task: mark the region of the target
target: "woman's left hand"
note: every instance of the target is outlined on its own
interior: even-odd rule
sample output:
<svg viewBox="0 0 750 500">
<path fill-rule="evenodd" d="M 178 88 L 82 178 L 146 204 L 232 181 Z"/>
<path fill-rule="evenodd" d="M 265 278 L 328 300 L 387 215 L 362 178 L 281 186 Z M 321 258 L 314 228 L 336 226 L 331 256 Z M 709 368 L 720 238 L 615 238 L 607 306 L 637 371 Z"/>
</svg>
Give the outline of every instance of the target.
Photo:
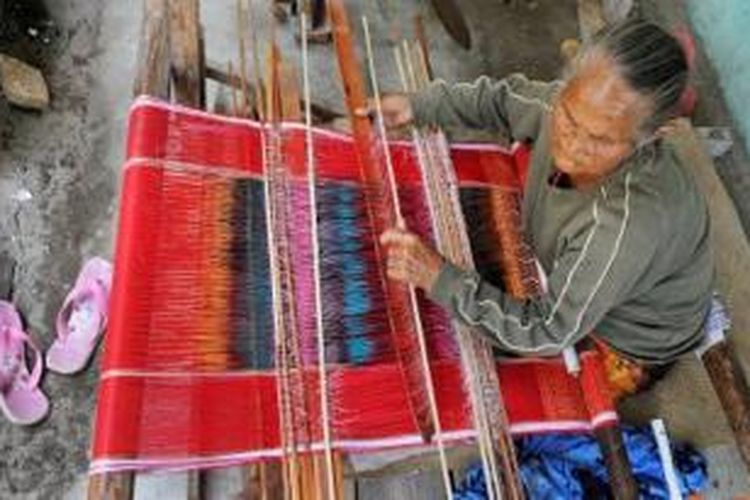
<svg viewBox="0 0 750 500">
<path fill-rule="evenodd" d="M 386 231 L 381 235 L 380 241 L 387 249 L 387 274 L 389 278 L 408 283 L 429 292 L 432 288 L 442 268 L 444 261 L 443 257 L 430 247 L 421 241 L 417 235 L 405 229 L 395 228 Z"/>
</svg>

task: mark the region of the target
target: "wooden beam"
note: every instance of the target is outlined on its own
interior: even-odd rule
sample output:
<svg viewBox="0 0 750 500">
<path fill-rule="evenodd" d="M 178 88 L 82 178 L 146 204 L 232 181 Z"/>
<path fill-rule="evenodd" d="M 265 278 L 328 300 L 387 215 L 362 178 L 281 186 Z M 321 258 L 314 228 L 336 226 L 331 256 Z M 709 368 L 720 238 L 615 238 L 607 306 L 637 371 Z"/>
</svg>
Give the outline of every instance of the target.
<svg viewBox="0 0 750 500">
<path fill-rule="evenodd" d="M 738 447 L 746 466 L 750 471 L 750 394 L 747 381 L 741 369 L 731 351 L 729 345 L 726 341 L 721 341 L 707 350 L 702 356 L 702 361 L 712 383 L 734 435 Z"/>
<path fill-rule="evenodd" d="M 356 111 L 368 107 L 368 101 L 361 66 L 355 50 L 355 40 L 349 20 L 344 0 L 329 0 L 328 6 L 338 64 L 345 97 L 350 117 L 359 166 L 363 182 L 379 187 L 384 183 L 383 174 L 373 149 L 374 128 L 369 118 Z M 412 318 L 389 314 L 390 327 L 393 334 L 398 362 L 403 378 L 408 387 L 409 405 L 415 423 L 424 441 L 429 443 L 435 432 L 435 423 L 429 408 L 427 378 L 416 356 L 411 355 L 413 349 L 417 349 L 417 335 Z M 383 250 L 377 240 L 382 231 L 387 229 L 386 224 L 395 224 L 397 220 L 386 222 L 381 214 L 375 214 L 371 201 L 367 199 L 366 204 L 368 218 L 373 229 L 375 259 L 380 263 Z M 386 278 L 384 270 L 380 268 L 378 277 L 385 290 L 385 302 L 391 304 L 398 298 L 408 304 L 409 297 L 407 288 Z"/>
<path fill-rule="evenodd" d="M 112 472 L 110 473 L 97 474 L 89 477 L 87 498 L 90 500 L 128 500 L 132 498 L 134 473 L 128 472 Z"/>
<path fill-rule="evenodd" d="M 367 107 L 367 97 L 363 80 L 361 67 L 354 48 L 354 39 L 345 6 L 343 0 L 329 0 L 328 6 L 332 27 L 335 48 L 345 97 L 355 138 L 367 142 L 372 137 L 372 126 L 368 117 L 355 114 L 355 109 Z M 370 159 L 362 159 L 366 161 L 373 161 Z"/>
<path fill-rule="evenodd" d="M 163 99 L 169 99 L 169 37 L 167 0 L 143 0 L 143 17 L 137 55 L 138 62 L 133 90 L 135 96 L 146 94 Z"/>
<path fill-rule="evenodd" d="M 202 63 L 199 6 L 199 0 L 169 0 L 169 38 L 171 69 L 175 102 L 199 108 L 203 107 L 203 77 Z"/>
</svg>

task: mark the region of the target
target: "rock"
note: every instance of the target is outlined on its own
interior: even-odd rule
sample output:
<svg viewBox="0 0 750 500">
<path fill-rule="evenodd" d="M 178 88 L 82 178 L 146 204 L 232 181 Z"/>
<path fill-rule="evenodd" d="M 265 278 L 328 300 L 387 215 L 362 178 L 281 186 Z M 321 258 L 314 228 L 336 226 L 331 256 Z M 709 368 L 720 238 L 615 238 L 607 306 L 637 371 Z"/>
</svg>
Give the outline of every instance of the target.
<svg viewBox="0 0 750 500">
<path fill-rule="evenodd" d="M 38 69 L 10 56 L 0 54 L 0 77 L 2 85 L 2 91 L 6 99 L 14 105 L 25 108 L 41 110 L 46 108 L 49 103 L 49 93 L 46 83 L 42 74 Z"/>
</svg>

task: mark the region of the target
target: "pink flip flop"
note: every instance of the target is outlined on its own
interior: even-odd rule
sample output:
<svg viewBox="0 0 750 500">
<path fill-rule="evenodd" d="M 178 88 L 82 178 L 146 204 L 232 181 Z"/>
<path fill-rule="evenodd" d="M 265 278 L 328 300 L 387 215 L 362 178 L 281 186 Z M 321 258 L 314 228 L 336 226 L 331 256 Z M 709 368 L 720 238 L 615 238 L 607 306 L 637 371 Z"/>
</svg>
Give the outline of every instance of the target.
<svg viewBox="0 0 750 500">
<path fill-rule="evenodd" d="M 39 422 L 47 415 L 49 408 L 49 402 L 47 398 L 38 386 L 42 372 L 42 357 L 40 352 L 35 346 L 23 329 L 21 320 L 14 306 L 6 301 L 0 301 L 0 409 L 12 423 L 23 425 L 29 425 Z M 26 363 L 25 352 L 26 346 L 30 347 L 34 355 L 34 365 L 30 373 Z"/>
<path fill-rule="evenodd" d="M 57 338 L 47 352 L 46 361 L 49 369 L 62 374 L 73 374 L 85 368 L 95 349 L 99 339 L 106 326 L 108 302 L 112 276 L 112 265 L 104 259 L 95 257 L 86 262 L 73 288 L 66 298 L 62 308 L 58 314 L 56 324 Z"/>
</svg>

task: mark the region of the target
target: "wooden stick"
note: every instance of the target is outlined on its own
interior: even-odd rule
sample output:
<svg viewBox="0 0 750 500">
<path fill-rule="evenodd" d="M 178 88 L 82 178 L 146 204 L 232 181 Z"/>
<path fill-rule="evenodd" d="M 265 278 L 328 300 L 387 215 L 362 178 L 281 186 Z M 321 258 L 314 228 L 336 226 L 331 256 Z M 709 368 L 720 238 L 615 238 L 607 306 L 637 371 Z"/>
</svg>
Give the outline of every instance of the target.
<svg viewBox="0 0 750 500">
<path fill-rule="evenodd" d="M 231 97 L 232 105 L 232 116 L 239 116 L 238 100 L 237 97 L 236 89 L 234 86 L 230 86 Z M 231 60 L 228 64 L 228 77 L 230 81 L 234 79 L 233 69 Z"/>
<path fill-rule="evenodd" d="M 478 443 L 485 477 L 489 478 L 487 491 L 490 498 L 523 498 L 523 491 L 513 445 L 508 429 L 508 420 L 506 415 L 491 349 L 464 325 L 456 324 L 468 389 L 471 394 L 474 424 L 479 434 Z M 454 172 L 450 160 L 449 148 L 444 135 L 439 131 L 428 132 L 424 139 L 418 130 L 413 129 L 413 136 L 425 185 L 436 234 L 440 235 L 438 240 L 447 256 L 459 265 L 468 268 L 474 267 L 467 230 L 462 216 L 458 194 L 449 186 L 455 186 Z M 428 55 L 422 51 L 422 47 L 404 41 L 402 45 L 413 90 L 420 89 L 430 83 L 427 68 Z M 396 61 L 403 84 L 406 88 L 406 71 L 397 50 Z M 497 463 L 498 454 L 502 463 Z"/>
<path fill-rule="evenodd" d="M 264 72 L 261 65 L 260 52 L 260 45 L 258 40 L 257 25 L 252 10 L 249 10 L 248 29 L 250 29 L 252 46 L 251 49 L 253 60 L 255 75 L 255 91 L 257 103 L 258 119 L 261 121 L 268 121 L 269 110 L 264 108 L 266 101 L 266 94 L 271 89 L 266 89 L 263 84 L 263 76 Z"/>
<path fill-rule="evenodd" d="M 96 474 L 89 477 L 88 484 L 88 491 L 87 496 L 88 500 L 128 500 L 132 498 L 133 491 L 134 475 L 132 472 L 110 472 L 108 473 Z"/>
<path fill-rule="evenodd" d="M 423 66 L 426 75 L 426 79 L 429 83 L 434 77 L 434 73 L 429 58 L 429 54 L 426 33 L 424 28 L 423 19 L 420 14 L 415 14 L 414 19 L 415 33 L 422 57 L 420 58 L 420 62 Z"/>
<path fill-rule="evenodd" d="M 415 324 L 422 370 L 429 403 L 429 408 L 435 428 L 435 434 L 440 460 L 442 475 L 446 496 L 452 499 L 452 487 L 440 420 L 438 412 L 433 380 L 428 357 L 427 348 L 423 326 L 417 304 L 416 292 L 413 286 L 409 286 L 409 296 L 412 313 L 415 319 Z M 371 37 L 367 18 L 363 15 L 362 20 L 366 49 L 366 53 L 374 98 L 377 121 L 385 155 L 388 182 L 394 203 L 398 226 L 405 228 L 405 222 L 401 211 L 393 166 L 385 128 L 382 110 L 379 87 L 375 66 Z"/>
<path fill-rule="evenodd" d="M 201 66 L 202 57 L 200 53 L 200 29 L 198 0 L 169 0 L 169 29 L 171 65 L 174 90 L 174 97 L 177 102 L 199 108 L 203 107 L 202 97 L 204 93 L 202 88 L 203 84 L 201 77 L 203 73 Z"/>
<path fill-rule="evenodd" d="M 493 459 L 493 449 L 491 440 L 488 434 L 486 412 L 484 406 L 483 398 L 479 395 L 476 372 L 480 369 L 474 359 L 476 353 L 470 336 L 474 335 L 466 329 L 459 326 L 457 330 L 460 348 L 465 371 L 465 382 L 471 398 L 473 422 L 478 433 L 478 446 L 483 470 L 487 483 L 487 492 L 490 500 L 494 500 L 498 494 L 499 488 L 496 469 Z M 438 204 L 433 202 L 430 193 L 438 196 L 440 187 L 435 185 L 432 174 L 436 172 L 431 151 L 430 145 L 423 141 L 420 132 L 414 127 L 412 132 L 426 188 L 430 186 L 429 192 L 426 193 L 431 212 L 431 216 L 440 247 L 441 239 L 448 243 L 448 230 L 441 226 L 445 223 L 451 214 L 436 211 Z M 397 46 L 395 53 L 397 67 L 402 80 L 402 86 L 410 92 L 416 92 L 424 86 L 425 82 L 418 79 L 412 59 L 413 55 L 408 40 L 403 40 L 400 48 L 403 53 L 402 58 Z M 450 252 L 446 254 L 449 258 L 458 257 Z M 455 260 L 459 265 L 461 260 Z"/>
<path fill-rule="evenodd" d="M 361 69 L 354 47 L 354 39 L 343 0 L 330 0 L 328 6 L 334 37 L 334 42 L 347 104 L 351 120 L 356 151 L 361 174 L 364 182 L 377 186 L 382 186 L 382 176 L 372 147 L 373 129 L 368 116 L 357 112 L 368 106 Z M 398 364 L 408 388 L 410 409 L 415 422 L 425 442 L 431 440 L 435 427 L 429 412 L 429 403 L 425 401 L 426 390 L 422 385 L 426 383 L 423 377 L 413 375 L 414 365 L 411 361 L 409 349 L 413 339 L 400 338 L 395 341 Z M 375 214 L 371 201 L 366 199 L 368 219 L 371 225 L 376 262 L 384 262 L 378 238 L 386 228 L 381 214 Z M 404 290 L 401 285 L 387 279 L 382 266 L 378 266 L 380 283 L 384 286 L 386 304 L 390 304 L 398 297 L 402 296 Z M 389 308 L 388 317 L 390 330 L 394 336 L 414 334 L 410 325 L 403 325 L 404 322 L 412 323 L 412 319 L 396 318 Z"/>
<path fill-rule="evenodd" d="M 609 475 L 610 485 L 614 498 L 621 500 L 636 500 L 638 497 L 638 487 L 632 475 L 630 464 L 622 438 L 621 429 L 619 425 L 602 427 L 594 430 L 594 434 L 602 450 Z"/>
<path fill-rule="evenodd" d="M 245 21 L 247 17 L 247 0 L 237 0 L 236 5 L 237 24 L 239 45 L 239 60 L 240 62 L 239 77 L 241 85 L 240 89 L 242 98 L 242 105 L 241 116 L 248 116 L 250 113 L 249 99 L 247 81 L 246 49 L 245 36 Z"/>
<path fill-rule="evenodd" d="M 321 252 L 319 246 L 318 214 L 317 207 L 317 192 L 316 188 L 317 180 L 314 156 L 314 147 L 312 131 L 312 115 L 310 99 L 311 92 L 310 87 L 307 30 L 307 15 L 303 12 L 300 16 L 300 27 L 302 48 L 303 90 L 305 118 L 308 188 L 311 226 L 313 266 L 313 279 L 315 286 L 315 297 L 318 376 L 320 388 L 321 424 L 323 432 L 323 438 L 325 462 L 325 471 L 327 498 L 334 499 L 336 490 L 335 482 L 329 409 L 326 361 L 326 351 L 323 315 L 322 288 L 322 279 L 320 269 Z"/>
<path fill-rule="evenodd" d="M 169 48 L 168 9 L 167 0 L 143 0 L 143 18 L 137 56 L 138 64 L 133 89 L 134 96 L 145 94 L 167 100 L 169 96 Z"/>
</svg>

